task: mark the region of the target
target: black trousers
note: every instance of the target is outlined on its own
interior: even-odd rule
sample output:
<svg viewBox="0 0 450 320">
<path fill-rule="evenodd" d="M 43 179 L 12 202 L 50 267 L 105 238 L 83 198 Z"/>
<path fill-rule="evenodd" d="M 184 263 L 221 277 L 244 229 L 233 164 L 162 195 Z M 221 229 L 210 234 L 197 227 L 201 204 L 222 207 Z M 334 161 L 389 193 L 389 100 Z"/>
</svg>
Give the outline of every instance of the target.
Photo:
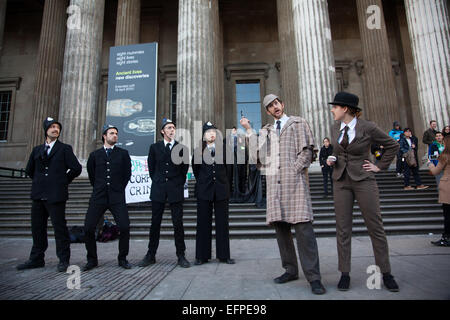
<svg viewBox="0 0 450 320">
<path fill-rule="evenodd" d="M 232 188 L 238 188 L 239 192 L 244 193 L 247 191 L 246 185 L 247 177 L 247 165 L 245 164 L 238 164 L 234 165 L 227 165 L 227 176 L 229 184 L 230 192 L 232 193 L 234 189 Z M 233 181 L 235 180 L 236 175 L 237 177 L 237 181 Z M 235 168 L 237 171 L 237 175 L 235 173 Z M 237 160 L 235 158 L 235 164 Z"/>
<path fill-rule="evenodd" d="M 413 174 L 416 186 L 418 186 L 422 184 L 421 179 L 419 174 L 419 170 L 417 166 L 416 167 L 412 167 L 408 166 L 405 162 L 404 167 L 404 185 L 405 187 L 410 185 L 410 176 L 412 171 L 412 175 Z"/>
<path fill-rule="evenodd" d="M 229 228 L 229 220 L 228 199 L 218 201 L 197 200 L 197 219 L 196 242 L 196 259 L 205 260 L 211 259 L 212 243 L 212 218 L 213 210 L 214 208 L 216 239 L 216 257 L 219 259 L 230 259 Z"/>
<path fill-rule="evenodd" d="M 175 244 L 177 257 L 184 256 L 186 247 L 184 240 L 183 213 L 183 202 L 177 202 L 175 203 L 170 203 L 171 214 L 174 231 Z M 155 256 L 159 245 L 160 234 L 160 230 L 163 213 L 164 213 L 165 203 L 162 202 L 152 201 L 152 219 L 149 238 L 148 254 Z"/>
<path fill-rule="evenodd" d="M 130 228 L 130 222 L 127 208 L 125 203 L 113 204 L 114 205 L 106 204 L 100 204 L 90 203 L 85 220 L 85 244 L 87 252 L 87 261 L 98 262 L 95 234 L 96 229 L 99 219 L 104 216 L 105 211 L 109 209 L 112 214 L 120 232 L 119 239 L 119 250 L 118 261 L 125 260 L 129 250 Z"/>
<path fill-rule="evenodd" d="M 450 204 L 443 203 L 445 204 L 441 205 L 443 206 L 444 224 L 444 235 L 448 237 L 450 237 Z"/>
<path fill-rule="evenodd" d="M 333 190 L 333 182 L 332 178 L 333 168 L 331 167 L 325 166 L 327 167 L 322 168 L 323 180 L 324 194 L 327 195 L 328 195 L 328 179 L 330 180 L 331 184 L 331 190 Z"/>
<path fill-rule="evenodd" d="M 65 210 L 66 202 L 50 203 L 40 200 L 33 200 L 31 214 L 31 220 L 33 243 L 30 255 L 30 260 L 38 262 L 43 260 L 44 262 L 45 252 L 48 247 L 47 229 L 48 217 L 50 217 L 54 231 L 56 246 L 56 254 L 60 261 L 69 263 L 70 257 L 70 238 L 65 217 Z"/>
<path fill-rule="evenodd" d="M 404 169 L 403 167 L 405 164 L 403 160 L 402 153 L 400 149 L 398 153 L 397 152 L 396 165 L 396 173 L 403 173 Z"/>
</svg>

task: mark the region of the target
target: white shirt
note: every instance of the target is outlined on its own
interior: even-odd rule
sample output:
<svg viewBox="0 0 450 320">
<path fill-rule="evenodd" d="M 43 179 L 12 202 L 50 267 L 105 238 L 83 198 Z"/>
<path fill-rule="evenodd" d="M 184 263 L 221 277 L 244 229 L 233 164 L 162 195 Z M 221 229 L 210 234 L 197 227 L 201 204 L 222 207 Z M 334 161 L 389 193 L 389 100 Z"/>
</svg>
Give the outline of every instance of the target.
<svg viewBox="0 0 450 320">
<path fill-rule="evenodd" d="M 342 143 L 341 142 L 343 138 L 345 125 L 349 127 L 347 134 L 348 134 L 349 141 L 347 142 L 350 144 L 353 140 L 355 138 L 356 132 L 355 128 L 357 123 L 357 119 L 355 116 L 352 121 L 350 123 L 346 124 L 343 122 L 341 122 L 341 126 L 340 129 L 341 133 L 339 139 L 338 138 L 338 143 Z"/>
<path fill-rule="evenodd" d="M 411 148 L 412 145 L 411 138 L 406 138 L 405 136 L 407 143 L 408 141 L 408 143 Z"/>
<path fill-rule="evenodd" d="M 49 155 L 56 141 L 56 140 L 54 141 L 49 144 L 48 145 L 46 141 L 45 144 L 46 147 L 49 146 L 49 148 L 47 152 L 48 156 Z"/>
<path fill-rule="evenodd" d="M 173 147 L 175 142 L 175 140 L 173 139 L 169 142 L 164 139 L 163 142 L 164 140 L 164 145 L 166 148 L 167 144 L 170 144 L 170 151 Z"/>
<path fill-rule="evenodd" d="M 275 119 L 274 124 L 274 129 L 276 132 L 277 128 L 277 121 L 281 121 L 280 126 L 280 132 L 282 131 L 283 127 L 287 122 L 289 119 L 289 118 L 285 113 L 282 118 L 278 119 Z"/>
<path fill-rule="evenodd" d="M 215 150 L 215 143 L 211 143 L 213 144 L 207 144 L 207 147 L 210 151 L 213 147 Z"/>
</svg>

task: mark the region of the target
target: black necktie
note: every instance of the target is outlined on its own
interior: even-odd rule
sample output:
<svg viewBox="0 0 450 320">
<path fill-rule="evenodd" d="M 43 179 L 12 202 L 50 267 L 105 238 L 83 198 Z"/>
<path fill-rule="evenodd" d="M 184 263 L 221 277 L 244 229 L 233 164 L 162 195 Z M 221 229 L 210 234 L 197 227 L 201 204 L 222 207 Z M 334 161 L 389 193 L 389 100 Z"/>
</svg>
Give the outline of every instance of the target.
<svg viewBox="0 0 450 320">
<path fill-rule="evenodd" d="M 213 146 L 211 149 L 210 147 L 211 157 L 215 157 L 215 149 Z"/>
<path fill-rule="evenodd" d="M 281 121 L 279 120 L 276 121 L 277 125 L 276 129 L 277 131 L 277 135 L 280 136 L 281 128 Z"/>
<path fill-rule="evenodd" d="M 112 149 L 110 148 L 106 148 L 106 153 L 108 158 L 109 157 L 111 153 Z"/>
<path fill-rule="evenodd" d="M 46 144 L 44 148 L 44 159 L 48 159 L 48 150 L 50 149 L 50 145 L 48 145 Z"/>
<path fill-rule="evenodd" d="M 171 149 L 170 146 L 172 145 L 169 143 L 167 143 L 165 149 L 166 147 L 166 152 L 170 153 Z"/>
<path fill-rule="evenodd" d="M 350 127 L 346 126 L 345 125 L 343 138 L 341 142 L 340 144 L 345 150 L 348 146 L 349 142 L 348 132 L 349 128 Z"/>
</svg>

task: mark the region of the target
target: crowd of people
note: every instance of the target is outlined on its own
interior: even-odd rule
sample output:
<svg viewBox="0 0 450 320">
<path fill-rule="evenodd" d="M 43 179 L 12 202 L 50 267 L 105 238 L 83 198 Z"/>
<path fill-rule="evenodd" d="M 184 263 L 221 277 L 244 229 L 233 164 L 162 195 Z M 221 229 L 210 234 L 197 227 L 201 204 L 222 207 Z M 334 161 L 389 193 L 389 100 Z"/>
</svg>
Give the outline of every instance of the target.
<svg viewBox="0 0 450 320">
<path fill-rule="evenodd" d="M 197 200 L 197 217 L 195 265 L 207 264 L 212 257 L 212 221 L 214 216 L 216 228 L 216 259 L 227 264 L 234 264 L 230 251 L 229 226 L 229 201 L 262 201 L 261 176 L 266 178 L 266 223 L 275 229 L 282 266 L 286 272 L 273 280 L 279 284 L 298 279 L 299 267 L 291 229 L 294 228 L 301 268 L 314 294 L 324 294 L 326 290 L 321 281 L 318 248 L 312 224 L 313 216 L 307 169 L 315 158 L 315 141 L 309 122 L 298 116 L 288 116 L 284 111 L 285 105 L 277 95 L 269 94 L 263 99 L 263 106 L 272 120 L 257 133 L 245 116 L 239 121 L 246 133 L 238 134 L 236 128 L 224 140 L 214 124 L 208 121 L 203 126 L 202 143 L 193 152 L 191 162 L 195 180 L 195 196 Z M 412 172 L 417 189 L 425 189 L 418 173 L 418 141 L 409 127 L 402 130 L 397 121 L 389 134 L 385 133 L 373 122 L 361 119 L 362 110 L 357 95 L 340 91 L 329 104 L 335 121 L 330 138 L 324 138 L 319 158 L 324 180 L 324 196 L 329 197 L 328 180 L 330 180 L 335 210 L 338 270 L 342 273 L 336 288 L 344 292 L 350 288 L 352 217 L 354 200 L 357 200 L 372 242 L 375 261 L 382 274 L 385 287 L 393 293 L 400 290 L 391 273 L 388 244 L 382 221 L 378 188 L 374 174 L 387 168 L 397 155 L 397 174 L 404 176 L 405 190 L 410 190 L 409 181 Z M 51 117 L 44 121 L 45 143 L 34 148 L 30 156 L 26 170 L 32 181 L 32 226 L 33 244 L 28 261 L 16 267 L 20 270 L 43 267 L 47 241 L 46 227 L 49 215 L 55 231 L 56 249 L 59 260 L 58 271 L 66 271 L 69 265 L 70 253 L 70 240 L 65 217 L 65 205 L 68 198 L 68 186 L 83 170 L 70 145 L 58 141 L 63 126 Z M 102 134 L 103 146 L 90 154 L 87 164 L 89 179 L 93 189 L 85 219 L 87 261 L 84 272 L 98 267 L 95 234 L 97 223 L 106 210 L 110 210 L 120 230 L 118 265 L 128 270 L 133 267 L 126 259 L 129 251 L 130 223 L 125 198 L 125 189 L 131 174 L 131 162 L 128 151 L 117 146 L 119 129 L 112 125 L 104 125 Z M 179 266 L 186 268 L 191 266 L 185 255 L 183 216 L 184 187 L 189 166 L 189 148 L 175 140 L 176 124 L 165 118 L 159 131 L 163 139 L 150 146 L 147 160 L 152 184 L 151 192 L 152 212 L 148 250 L 138 267 L 145 267 L 156 263 L 162 217 L 166 203 L 170 208 L 174 231 L 175 248 Z M 442 239 L 434 244 L 449 245 L 449 219 L 450 138 L 448 125 L 440 134 L 433 120 L 422 141 L 429 144 L 430 173 L 439 176 L 439 201 L 444 204 L 445 230 Z M 248 152 L 249 141 L 256 141 L 257 152 Z M 371 147 L 376 157 L 376 162 L 367 161 Z M 226 157 L 231 149 L 233 157 Z"/>
</svg>

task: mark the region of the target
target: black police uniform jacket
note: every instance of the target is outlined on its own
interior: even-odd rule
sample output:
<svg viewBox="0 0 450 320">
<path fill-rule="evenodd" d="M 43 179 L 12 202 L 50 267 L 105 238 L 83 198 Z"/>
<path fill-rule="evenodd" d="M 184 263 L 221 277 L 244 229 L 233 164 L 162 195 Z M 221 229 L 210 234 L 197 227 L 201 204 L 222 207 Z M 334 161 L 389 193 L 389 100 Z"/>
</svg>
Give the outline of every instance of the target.
<svg viewBox="0 0 450 320">
<path fill-rule="evenodd" d="M 101 148 L 94 151 L 89 155 L 87 166 L 88 173 L 90 182 L 93 187 L 93 191 L 90 199 L 91 203 L 100 204 L 112 204 L 125 203 L 125 189 L 131 176 L 131 160 L 127 150 L 114 146 L 108 158 L 103 145 Z"/>
<path fill-rule="evenodd" d="M 189 155 L 187 147 L 175 141 L 175 142 L 170 152 L 168 152 L 163 141 L 159 141 L 151 145 L 149 149 L 148 160 L 149 173 L 152 180 L 152 184 L 150 198 L 152 201 L 163 202 L 167 202 L 172 203 L 184 201 L 184 185 L 186 181 L 186 177 L 189 167 L 189 157 L 184 163 L 174 164 L 172 160 L 172 153 L 178 152 L 178 156 L 182 159 Z"/>
<path fill-rule="evenodd" d="M 74 154 L 71 146 L 56 140 L 49 155 L 45 156 L 45 144 L 39 145 L 33 148 L 32 152 L 26 167 L 26 172 L 32 180 L 31 200 L 46 200 L 50 203 L 63 202 L 68 200 L 68 186 L 74 178 L 80 175 L 82 168 Z"/>
<path fill-rule="evenodd" d="M 203 157 L 201 163 L 196 164 L 196 156 L 203 155 L 203 151 L 201 151 L 197 148 L 193 155 L 192 162 L 193 172 L 196 178 L 195 193 L 196 198 L 202 200 L 209 200 L 207 201 L 219 200 L 217 201 L 228 199 L 230 198 L 229 183 L 227 177 L 226 148 L 224 144 L 223 151 L 223 160 L 219 160 L 220 155 L 216 152 L 215 160 L 213 163 L 208 153 L 207 158 Z M 221 144 L 216 143 L 216 149 L 221 147 Z"/>
</svg>

